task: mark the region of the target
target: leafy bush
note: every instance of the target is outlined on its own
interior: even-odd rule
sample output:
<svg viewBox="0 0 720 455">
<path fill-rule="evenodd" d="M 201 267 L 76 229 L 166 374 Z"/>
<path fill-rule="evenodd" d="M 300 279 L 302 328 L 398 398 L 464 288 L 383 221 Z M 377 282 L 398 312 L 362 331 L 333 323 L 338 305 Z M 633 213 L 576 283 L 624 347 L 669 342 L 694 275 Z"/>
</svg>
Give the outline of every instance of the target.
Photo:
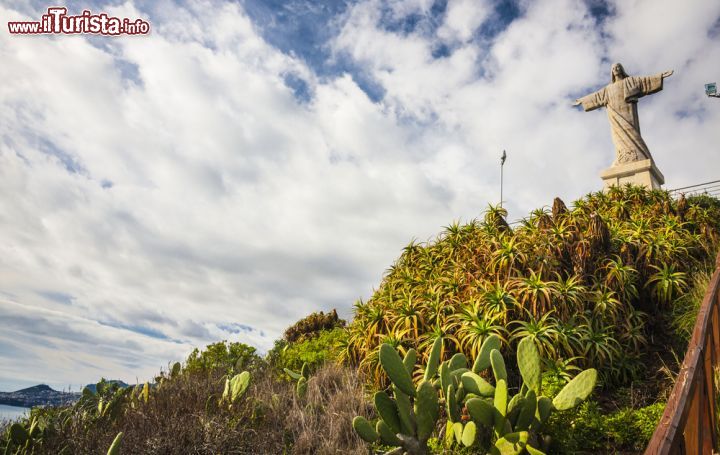
<svg viewBox="0 0 720 455">
<path fill-rule="evenodd" d="M 196 348 L 191 352 L 186 361 L 184 370 L 191 373 L 221 371 L 227 374 L 244 370 L 252 367 L 261 360 L 256 354 L 255 348 L 239 342 L 228 342 L 224 340 L 222 341 L 208 345 L 203 352 Z"/>
<path fill-rule="evenodd" d="M 322 331 L 331 330 L 335 328 L 345 327 L 346 322 L 338 317 L 337 311 L 334 308 L 330 313 L 318 312 L 313 313 L 299 320 L 285 331 L 284 335 L 284 339 L 290 343 L 307 339 L 312 337 Z"/>
<path fill-rule="evenodd" d="M 551 453 L 570 453 L 587 452 L 610 453 L 621 451 L 642 451 L 647 445 L 661 417 L 666 403 L 660 402 L 639 409 L 625 408 L 609 414 L 603 413 L 597 401 L 589 401 L 584 403 L 572 413 L 559 413 L 551 417 L 548 427 L 548 432 L 552 438 Z"/>
<path fill-rule="evenodd" d="M 713 268 L 708 268 L 695 273 L 689 291 L 673 302 L 672 306 L 671 321 L 671 325 L 674 330 L 675 335 L 681 339 L 685 344 L 689 341 L 696 322 L 697 314 L 703 300 L 713 272 Z"/>
<path fill-rule="evenodd" d="M 340 351 L 339 347 L 343 341 L 347 336 L 345 329 L 340 328 L 336 328 L 331 330 L 324 330 L 317 332 L 315 337 L 309 338 L 299 342 L 289 343 L 284 340 L 277 340 L 272 350 L 268 352 L 267 360 L 281 372 L 284 368 L 295 371 L 299 371 L 305 363 L 314 371 L 327 362 L 337 360 Z"/>
</svg>

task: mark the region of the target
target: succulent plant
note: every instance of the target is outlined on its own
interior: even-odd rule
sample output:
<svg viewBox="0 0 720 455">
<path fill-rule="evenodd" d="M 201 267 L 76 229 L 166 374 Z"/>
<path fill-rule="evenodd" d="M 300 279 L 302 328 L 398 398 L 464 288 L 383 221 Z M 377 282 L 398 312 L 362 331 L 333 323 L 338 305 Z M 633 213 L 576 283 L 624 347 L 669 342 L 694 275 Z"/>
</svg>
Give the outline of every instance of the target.
<svg viewBox="0 0 720 455">
<path fill-rule="evenodd" d="M 541 361 L 538 349 L 531 338 L 525 338 L 518 343 L 517 352 L 518 367 L 523 383 L 518 393 L 510 398 L 508 393 L 507 376 L 504 360 L 496 346 L 500 343 L 491 336 L 483 344 L 480 350 L 481 355 L 488 355 L 495 379 L 494 393 L 492 397 L 492 405 L 485 397 L 489 394 L 491 386 L 478 375 L 480 371 L 463 373 L 461 380 L 466 390 L 473 392 L 466 395 L 465 400 L 458 400 L 457 406 L 464 404 L 474 424 L 492 429 L 495 435 L 495 443 L 490 449 L 491 454 L 507 455 L 526 453 L 537 455 L 544 453 L 539 447 L 546 449 L 547 441 L 540 439 L 538 432 L 554 410 L 568 410 L 578 405 L 592 393 L 597 380 L 597 370 L 589 369 L 580 373 L 565 386 L 552 401 L 547 397 L 541 395 Z M 464 430 L 461 441 L 465 446 L 470 440 L 470 436 L 465 437 Z M 476 365 L 484 366 L 488 363 L 484 359 L 476 361 Z M 449 419 L 455 416 L 458 412 L 448 412 Z"/>
<path fill-rule="evenodd" d="M 230 407 L 244 394 L 248 387 L 250 382 L 250 372 L 245 371 L 230 378 L 226 378 L 224 391 L 222 397 L 222 401 L 228 402 Z"/>
<path fill-rule="evenodd" d="M 308 382 L 310 378 L 309 365 L 305 362 L 302 367 L 299 373 L 291 370 L 287 368 L 284 368 L 284 372 L 289 376 L 296 381 L 296 392 L 299 398 L 303 398 L 307 391 Z"/>
<path fill-rule="evenodd" d="M 500 352 L 500 339 L 494 334 L 483 341 L 471 371 L 466 357 L 460 353 L 441 363 L 442 339 L 437 338 L 431 349 L 423 378 L 417 386 L 413 385 L 412 376 L 417 355 L 413 349 L 409 350 L 404 358 L 389 344 L 381 345 L 379 355 L 381 365 L 392 383 L 390 390 L 376 392 L 373 400 L 379 419 L 375 425 L 360 415 L 353 420 L 353 427 L 363 440 L 372 443 L 379 441 L 388 446 L 399 447 L 387 453 L 394 454 L 423 455 L 428 453 L 427 443 L 437 423 L 440 405 L 439 393 L 444 397 L 444 406 L 448 421 L 445 427 L 445 445 L 460 444 L 466 447 L 485 445 L 492 455 L 505 455 L 520 454 L 541 455 L 549 442 L 538 434 L 553 410 L 564 411 L 577 406 L 591 394 L 597 381 L 597 371 L 593 369 L 584 370 L 568 383 L 553 400 L 541 394 L 542 363 L 537 347 L 531 338 L 524 338 L 517 346 L 518 367 L 523 383 L 518 392 L 511 396 L 509 392 L 507 368 Z M 491 368 L 494 385 L 485 378 L 491 375 L 483 372 Z"/>
<path fill-rule="evenodd" d="M 418 355 L 412 348 L 407 352 L 405 358 L 401 359 L 399 353 L 389 344 L 381 345 L 379 354 L 381 366 L 392 382 L 392 397 L 384 391 L 377 392 L 374 396 L 374 402 L 377 413 L 380 417 L 375 426 L 361 416 L 355 417 L 352 424 L 354 429 L 363 440 L 372 443 L 379 440 L 386 445 L 394 447 L 388 454 L 426 455 L 430 452 L 427 443 L 433 432 L 439 417 L 439 401 L 437 391 L 432 380 L 437 375 L 443 339 L 439 338 L 433 344 L 423 378 L 417 387 L 413 386 L 412 374 Z"/>
<path fill-rule="evenodd" d="M 123 433 L 124 432 L 119 432 L 116 436 L 108 449 L 107 454 L 108 455 L 119 455 L 120 453 L 120 444 L 122 439 Z"/>
<path fill-rule="evenodd" d="M 45 427 L 44 422 L 41 426 L 37 417 L 34 416 L 29 419 L 23 419 L 13 423 L 5 428 L 6 434 L 0 437 L 0 448 L 4 449 L 3 453 L 23 454 L 36 453 L 41 446 L 45 433 Z M 2 442 L 5 443 L 3 448 Z"/>
</svg>

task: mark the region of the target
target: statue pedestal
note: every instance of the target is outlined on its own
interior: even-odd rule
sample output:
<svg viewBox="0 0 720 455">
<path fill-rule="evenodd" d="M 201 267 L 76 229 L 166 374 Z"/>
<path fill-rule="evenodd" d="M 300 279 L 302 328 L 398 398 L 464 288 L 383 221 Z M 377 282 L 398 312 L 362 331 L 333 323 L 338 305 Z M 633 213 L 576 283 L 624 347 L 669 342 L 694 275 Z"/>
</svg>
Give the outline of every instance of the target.
<svg viewBox="0 0 720 455">
<path fill-rule="evenodd" d="M 629 183 L 634 185 L 643 186 L 649 189 L 660 189 L 661 185 L 665 183 L 663 175 L 656 166 L 652 159 L 646 159 L 613 166 L 601 172 L 600 176 L 603 180 L 605 189 L 613 185 L 620 186 Z"/>
</svg>

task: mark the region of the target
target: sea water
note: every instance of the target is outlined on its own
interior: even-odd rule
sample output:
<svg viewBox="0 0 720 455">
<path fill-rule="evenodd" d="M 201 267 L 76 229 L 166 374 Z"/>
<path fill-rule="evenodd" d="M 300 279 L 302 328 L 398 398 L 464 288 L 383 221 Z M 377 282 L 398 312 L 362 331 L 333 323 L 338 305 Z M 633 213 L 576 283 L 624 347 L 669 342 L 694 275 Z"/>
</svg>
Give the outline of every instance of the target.
<svg viewBox="0 0 720 455">
<path fill-rule="evenodd" d="M 0 404 L 0 421 L 5 420 L 15 420 L 22 417 L 26 416 L 29 412 L 30 408 L 11 406 Z"/>
</svg>

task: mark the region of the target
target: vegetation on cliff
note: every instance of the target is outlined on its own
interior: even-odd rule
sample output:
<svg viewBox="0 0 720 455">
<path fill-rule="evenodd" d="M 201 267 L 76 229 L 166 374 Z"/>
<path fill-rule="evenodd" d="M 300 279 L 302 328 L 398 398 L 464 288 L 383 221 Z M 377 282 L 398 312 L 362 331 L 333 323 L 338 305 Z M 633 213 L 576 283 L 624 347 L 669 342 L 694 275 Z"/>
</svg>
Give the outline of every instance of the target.
<svg viewBox="0 0 720 455">
<path fill-rule="evenodd" d="M 481 221 L 450 225 L 435 241 L 408 244 L 368 302 L 357 302 L 354 318 L 346 328 L 335 312 L 313 314 L 291 326 L 268 354 L 260 357 L 252 347 L 239 343 L 217 342 L 162 371 L 154 382 L 124 389 L 99 382 L 96 392 L 85 391 L 79 402 L 66 407 L 34 408 L 29 418 L 5 429 L 0 444 L 8 453 L 103 453 L 115 441 L 114 453 L 368 453 L 367 439 L 374 451 L 389 450 L 385 444 L 418 447 L 421 453 L 484 453 L 512 446 L 531 453 L 600 453 L 641 451 L 657 423 L 706 287 L 720 237 L 720 201 L 705 196 L 674 200 L 665 192 L 626 187 L 588 195 L 568 208 L 557 198 L 551 209 L 540 209 L 518 224 L 508 225 L 503 209 L 491 206 Z M 404 407 L 405 422 L 393 420 L 392 409 Z M 396 427 L 408 441 L 387 430 Z"/>
</svg>

